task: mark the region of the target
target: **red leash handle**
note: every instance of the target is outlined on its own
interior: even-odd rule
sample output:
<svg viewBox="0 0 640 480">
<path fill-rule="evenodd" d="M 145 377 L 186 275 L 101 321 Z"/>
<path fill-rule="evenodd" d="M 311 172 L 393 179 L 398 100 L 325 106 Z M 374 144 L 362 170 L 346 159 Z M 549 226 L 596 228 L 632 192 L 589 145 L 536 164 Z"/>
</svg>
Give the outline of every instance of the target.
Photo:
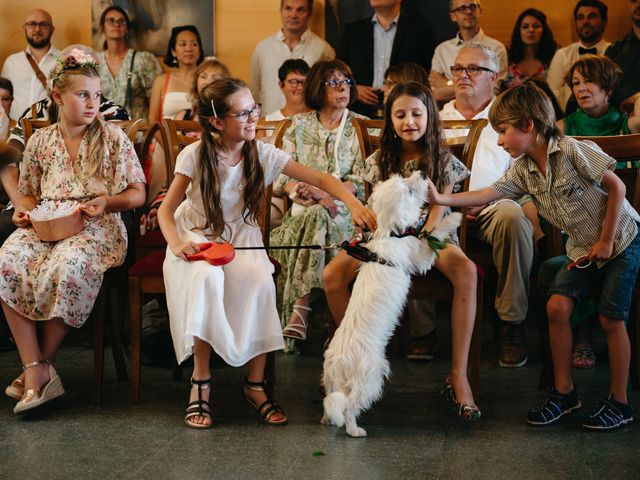
<svg viewBox="0 0 640 480">
<path fill-rule="evenodd" d="M 198 244 L 200 252 L 186 256 L 187 260 L 192 261 L 202 260 L 206 261 L 212 265 L 219 266 L 225 265 L 232 261 L 235 257 L 235 249 L 230 243 L 222 241 L 224 242 L 207 242 Z"/>
</svg>

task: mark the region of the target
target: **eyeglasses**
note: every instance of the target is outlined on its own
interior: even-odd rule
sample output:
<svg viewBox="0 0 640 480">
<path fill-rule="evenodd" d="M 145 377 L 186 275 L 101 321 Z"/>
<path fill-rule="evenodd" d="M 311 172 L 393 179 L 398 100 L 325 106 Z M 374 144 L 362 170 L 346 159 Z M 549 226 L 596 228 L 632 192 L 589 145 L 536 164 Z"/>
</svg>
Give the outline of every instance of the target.
<svg viewBox="0 0 640 480">
<path fill-rule="evenodd" d="M 47 29 L 52 27 L 52 24 L 48 22 L 35 22 L 31 21 L 33 22 L 26 22 L 24 25 L 25 28 L 31 29 L 35 29 L 39 27 L 43 29 Z"/>
<path fill-rule="evenodd" d="M 115 18 L 105 18 L 105 23 L 111 26 L 117 26 L 126 25 L 127 23 L 126 19 L 124 18 L 117 19 Z"/>
<path fill-rule="evenodd" d="M 324 85 L 329 87 L 333 89 L 337 89 L 338 88 L 342 85 L 348 87 L 352 85 L 352 83 L 351 79 L 344 79 L 340 80 L 336 79 L 332 79 L 327 81 L 326 82 L 325 80 Z"/>
<path fill-rule="evenodd" d="M 462 75 L 462 72 L 466 72 L 468 77 L 474 77 L 478 76 L 480 72 L 484 71 L 488 72 L 495 73 L 494 71 L 488 68 L 481 66 L 474 65 L 470 65 L 465 67 L 456 65 L 449 68 L 453 76 L 458 77 Z"/>
<path fill-rule="evenodd" d="M 287 82 L 289 86 L 295 88 L 299 86 L 303 86 L 305 81 L 304 80 L 294 79 L 293 79 L 286 80 L 286 84 Z"/>
<path fill-rule="evenodd" d="M 473 13 L 477 11 L 480 7 L 480 5 L 476 3 L 472 3 L 470 4 L 462 5 L 456 8 L 451 10 L 452 13 L 463 13 L 468 10 L 469 11 Z"/>
<path fill-rule="evenodd" d="M 224 116 L 232 117 L 241 123 L 246 123 L 249 119 L 251 117 L 256 119 L 260 117 L 261 111 L 261 104 L 256 104 L 250 109 L 240 110 L 233 114 L 229 114 Z"/>
</svg>

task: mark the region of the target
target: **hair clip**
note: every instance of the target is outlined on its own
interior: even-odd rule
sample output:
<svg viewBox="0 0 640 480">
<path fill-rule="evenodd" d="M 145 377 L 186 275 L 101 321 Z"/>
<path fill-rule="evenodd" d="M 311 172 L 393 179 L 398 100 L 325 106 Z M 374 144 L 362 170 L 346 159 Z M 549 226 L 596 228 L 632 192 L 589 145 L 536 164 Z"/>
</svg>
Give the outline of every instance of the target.
<svg viewBox="0 0 640 480">
<path fill-rule="evenodd" d="M 218 118 L 218 116 L 215 107 L 213 99 L 210 101 L 213 112 L 213 116 L 214 118 Z"/>
</svg>

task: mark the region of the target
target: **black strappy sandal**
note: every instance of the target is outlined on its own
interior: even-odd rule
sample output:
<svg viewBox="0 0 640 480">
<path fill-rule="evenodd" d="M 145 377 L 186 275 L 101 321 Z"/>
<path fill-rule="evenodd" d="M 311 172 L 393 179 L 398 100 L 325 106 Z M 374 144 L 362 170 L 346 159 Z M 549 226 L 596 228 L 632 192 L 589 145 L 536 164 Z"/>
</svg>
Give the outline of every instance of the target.
<svg viewBox="0 0 640 480">
<path fill-rule="evenodd" d="M 256 411 L 265 425 L 278 426 L 286 425 L 289 422 L 283 410 L 276 402 L 269 398 L 259 406 L 248 396 L 245 393 L 243 387 L 243 396 L 246 400 Z M 265 392 L 266 384 L 264 380 L 261 382 L 254 382 L 248 381 L 245 377 L 244 384 L 249 390 Z M 281 420 L 275 421 L 271 419 L 275 413 L 280 413 L 285 417 Z"/>
<path fill-rule="evenodd" d="M 204 380 L 195 380 L 191 378 L 191 386 L 197 386 L 198 390 L 198 400 L 191 401 L 187 406 L 185 413 L 186 414 L 184 420 L 186 425 L 191 428 L 200 429 L 207 429 L 212 427 L 212 418 L 211 411 L 210 401 L 203 400 L 202 395 L 203 390 L 209 389 L 211 385 L 211 378 Z M 190 419 L 196 416 L 200 416 L 208 418 L 211 422 L 208 424 L 204 424 L 192 422 Z"/>
</svg>

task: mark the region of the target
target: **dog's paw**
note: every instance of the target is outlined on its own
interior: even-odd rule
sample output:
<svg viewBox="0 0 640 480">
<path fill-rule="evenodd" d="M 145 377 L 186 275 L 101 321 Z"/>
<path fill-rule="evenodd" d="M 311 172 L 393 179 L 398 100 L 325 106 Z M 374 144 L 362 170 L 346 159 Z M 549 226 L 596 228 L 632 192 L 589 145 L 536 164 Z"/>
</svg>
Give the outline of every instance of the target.
<svg viewBox="0 0 640 480">
<path fill-rule="evenodd" d="M 357 438 L 362 438 L 367 436 L 367 434 L 366 430 L 360 427 L 354 426 L 356 427 L 347 427 L 346 432 L 350 437 Z"/>
<path fill-rule="evenodd" d="M 335 423 L 330 420 L 326 415 L 325 416 L 324 414 L 320 420 L 320 424 L 330 426 L 335 426 Z"/>
</svg>

